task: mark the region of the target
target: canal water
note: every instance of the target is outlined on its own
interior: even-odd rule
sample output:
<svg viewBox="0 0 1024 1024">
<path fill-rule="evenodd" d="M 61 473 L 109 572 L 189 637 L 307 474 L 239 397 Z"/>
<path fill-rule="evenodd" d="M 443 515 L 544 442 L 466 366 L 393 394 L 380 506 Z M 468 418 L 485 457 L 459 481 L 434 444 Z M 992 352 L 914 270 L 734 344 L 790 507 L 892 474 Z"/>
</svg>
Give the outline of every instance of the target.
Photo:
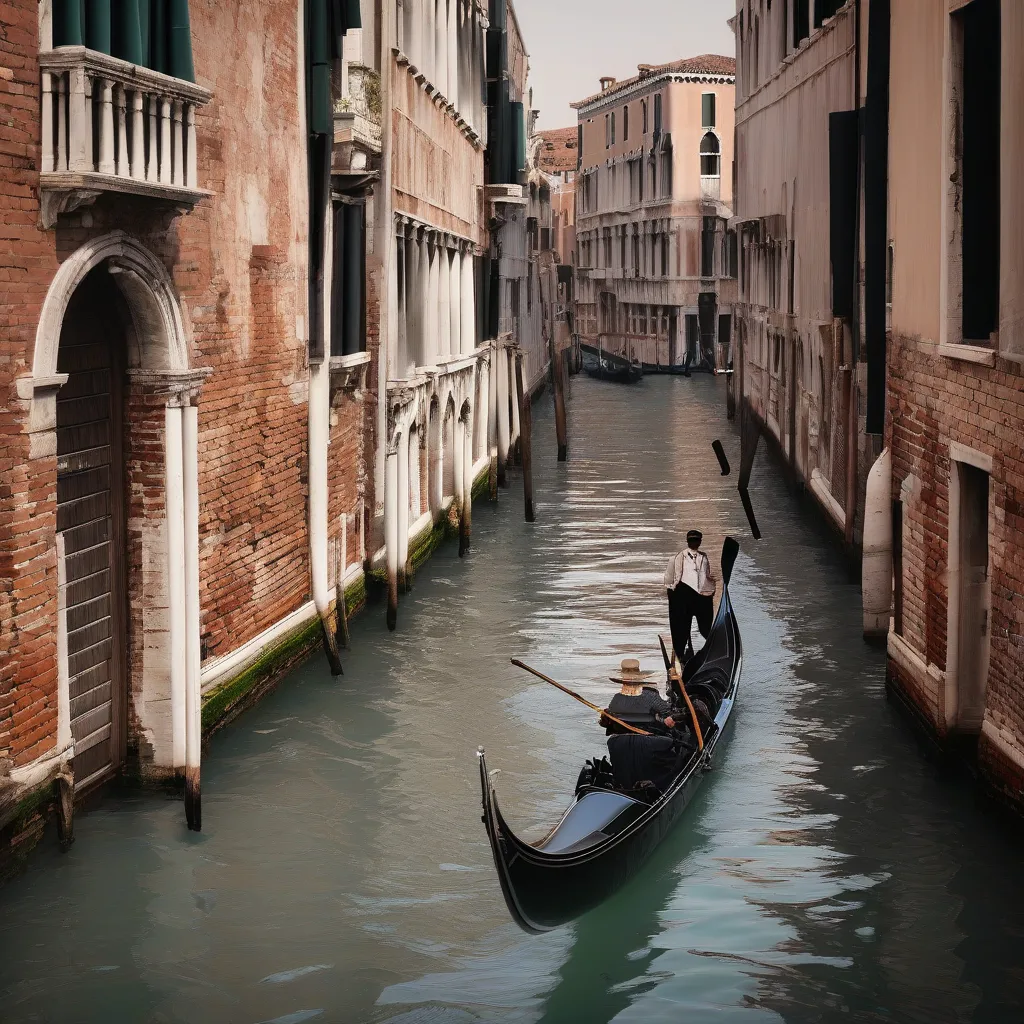
<svg viewBox="0 0 1024 1024">
<path fill-rule="evenodd" d="M 535 411 L 536 525 L 522 522 L 520 483 L 474 511 L 473 551 L 463 562 L 449 544 L 420 572 L 390 635 L 380 605 L 356 619 L 344 678 L 333 679 L 319 655 L 292 673 L 272 695 L 214 738 L 203 758 L 204 832 L 187 834 L 180 804 L 152 795 L 107 798 L 76 821 L 77 844 L 63 856 L 47 845 L 23 875 L 0 891 L 0 1020 L 7 1022 L 387 1022 L 406 1024 L 734 1021 L 1024 1021 L 1024 862 L 963 784 L 939 777 L 883 695 L 883 655 L 860 641 L 860 598 L 827 540 L 759 456 L 751 489 L 764 539 L 752 542 L 734 489 L 739 450 L 718 380 L 648 379 L 635 388 L 574 379 L 570 407 L 570 462 L 557 464 L 549 395 Z M 558 817 L 584 758 L 604 750 L 595 715 L 508 664 L 518 655 L 602 703 L 615 691 L 605 677 L 625 655 L 658 667 L 657 631 L 667 631 L 662 571 L 687 529 L 696 525 L 714 556 L 728 532 L 742 539 L 732 590 L 745 645 L 744 675 L 732 733 L 689 813 L 640 874 L 610 902 L 568 927 L 540 937 L 523 934 L 507 918 L 480 820 L 476 746 L 484 743 L 504 808 L 523 832 L 537 836 Z M 719 436 L 735 470 L 722 478 L 710 445 Z"/>
</svg>

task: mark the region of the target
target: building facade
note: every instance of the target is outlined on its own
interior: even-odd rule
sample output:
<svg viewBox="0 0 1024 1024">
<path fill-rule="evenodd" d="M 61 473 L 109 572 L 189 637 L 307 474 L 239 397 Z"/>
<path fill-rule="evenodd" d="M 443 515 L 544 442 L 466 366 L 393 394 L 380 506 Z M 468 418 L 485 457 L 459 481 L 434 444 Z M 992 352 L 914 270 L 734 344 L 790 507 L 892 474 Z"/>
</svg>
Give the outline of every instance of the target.
<svg viewBox="0 0 1024 1024">
<path fill-rule="evenodd" d="M 187 824 L 201 828 L 200 759 L 202 737 L 254 699 L 300 657 L 322 643 L 333 672 L 340 672 L 340 611 L 361 605 L 368 583 L 387 581 L 391 627 L 412 569 L 454 525 L 469 548 L 473 488 L 517 441 L 512 338 L 502 341 L 490 315 L 506 282 L 492 257 L 488 73 L 492 12 L 482 0 L 304 0 L 236 5 L 171 4 L 147 21 L 91 9 L 67 0 L 14 0 L 0 15 L 0 108 L 5 122 L 0 197 L 0 569 L 0 635 L 8 653 L 0 672 L 0 854 L 30 847 L 56 797 L 67 830 L 74 801 L 118 773 L 184 785 Z M 509 106 L 490 147 L 515 143 Z M 524 235 L 530 199 L 519 184 Z"/>
<path fill-rule="evenodd" d="M 333 584 L 347 515 L 348 564 L 361 576 L 361 522 L 373 489 L 362 473 L 367 411 L 360 368 L 372 357 L 373 331 L 346 336 L 328 301 L 331 291 L 361 295 L 363 264 L 352 264 L 353 281 L 330 263 L 332 106 L 344 36 L 362 21 L 358 4 L 330 10 L 325 2 L 248 5 L 239 31 L 236 12 L 222 6 L 182 5 L 145 23 L 103 18 L 99 8 L 83 23 L 80 5 L 24 0 L 4 6 L 4 148 L 2 313 L 0 554 L 5 662 L 0 674 L 0 822 L 6 840 L 37 827 L 32 802 L 54 782 L 75 797 L 129 767 L 156 779 L 185 778 L 188 824 L 200 828 L 200 753 L 203 723 L 226 712 L 268 669 L 274 650 L 323 638 L 336 657 Z M 249 84 L 257 71 L 266 91 L 254 98 Z M 348 386 L 335 389 L 334 363 Z"/>
<path fill-rule="evenodd" d="M 579 119 L 579 170 L 576 182 L 577 295 L 576 326 L 584 350 L 610 352 L 640 359 L 649 371 L 701 368 L 713 371 L 726 365 L 735 297 L 735 241 L 727 226 L 731 217 L 735 62 L 731 57 L 704 55 L 661 66 L 640 65 L 638 75 L 622 82 L 604 77 L 601 92 L 575 104 Z"/>
<path fill-rule="evenodd" d="M 739 291 L 735 329 L 734 373 L 730 380 L 729 403 L 754 416 L 797 480 L 808 490 L 852 550 L 861 544 L 866 474 L 880 449 L 884 395 L 884 349 L 885 98 L 888 42 L 872 46 L 872 33 L 883 20 L 875 0 L 786 0 L 773 4 L 760 0 L 739 0 L 732 24 L 737 43 L 735 227 L 738 235 Z M 868 86 L 879 75 L 873 95 Z"/>
<path fill-rule="evenodd" d="M 1024 777 L 1024 481 L 1024 207 L 1017 179 L 1024 138 L 1019 113 L 1024 107 L 1024 8 L 1013 0 L 934 4 L 926 0 L 891 4 L 891 70 L 888 234 L 891 266 L 891 320 L 884 458 L 879 461 L 869 502 L 881 525 L 876 546 L 891 550 L 892 614 L 888 638 L 888 682 L 934 735 L 975 755 L 984 778 L 1021 812 Z"/>
</svg>

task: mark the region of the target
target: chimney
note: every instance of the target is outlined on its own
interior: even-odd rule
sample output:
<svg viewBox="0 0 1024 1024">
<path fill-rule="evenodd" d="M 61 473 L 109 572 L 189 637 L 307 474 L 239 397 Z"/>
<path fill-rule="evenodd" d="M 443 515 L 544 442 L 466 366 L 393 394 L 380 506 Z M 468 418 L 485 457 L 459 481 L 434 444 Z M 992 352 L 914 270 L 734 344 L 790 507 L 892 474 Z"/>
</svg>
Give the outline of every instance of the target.
<svg viewBox="0 0 1024 1024">
<path fill-rule="evenodd" d="M 600 78 L 601 91 L 604 92 L 616 84 L 616 77 L 604 76 Z"/>
</svg>

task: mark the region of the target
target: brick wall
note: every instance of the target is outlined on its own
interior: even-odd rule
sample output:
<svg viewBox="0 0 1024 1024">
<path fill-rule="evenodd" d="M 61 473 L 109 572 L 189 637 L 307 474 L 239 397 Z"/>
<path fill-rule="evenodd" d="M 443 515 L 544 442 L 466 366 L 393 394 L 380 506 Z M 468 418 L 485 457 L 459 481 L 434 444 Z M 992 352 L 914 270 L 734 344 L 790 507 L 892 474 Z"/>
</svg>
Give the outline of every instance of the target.
<svg viewBox="0 0 1024 1024">
<path fill-rule="evenodd" d="M 56 230 L 42 231 L 39 220 L 39 80 L 36 0 L 7 0 L 0 37 L 0 359 L 0 640 L 9 654 L 0 665 L 0 775 L 8 761 L 24 765 L 54 744 L 56 729 L 56 568 L 54 552 L 56 460 L 51 456 L 29 459 L 28 402 L 18 397 L 16 380 L 31 373 L 36 330 L 43 301 L 60 263 L 86 241 L 118 228 L 135 237 L 168 268 L 181 301 L 191 366 L 212 368 L 199 398 L 201 627 L 204 659 L 233 650 L 309 598 L 307 513 L 306 214 L 305 131 L 297 95 L 298 26 L 294 7 L 265 0 L 245 5 L 191 4 L 194 55 L 198 82 L 213 89 L 214 99 L 197 114 L 199 185 L 215 194 L 187 214 L 154 199 L 103 196 L 95 204 L 61 216 Z M 159 614 L 163 583 L 157 571 L 163 531 L 163 405 L 167 399 L 132 385 L 125 397 L 128 523 L 130 722 L 136 736 L 141 730 L 142 678 L 160 672 L 145 660 L 160 653 L 144 643 L 144 614 Z M 362 404 L 349 402 L 331 439 L 332 509 L 357 509 L 364 430 L 372 436 L 373 394 Z M 377 306 L 372 291 L 368 296 L 370 345 L 377 344 Z M 358 558 L 358 528 L 350 532 L 349 560 Z"/>
<path fill-rule="evenodd" d="M 889 348 L 889 397 L 885 435 L 892 452 L 894 498 L 904 499 L 903 582 L 903 637 L 924 660 L 946 670 L 947 616 L 946 572 L 948 563 L 950 441 L 956 441 L 993 458 L 989 497 L 990 516 L 989 573 L 991 588 L 991 656 L 988 683 L 986 718 L 1024 744 L 1024 605 L 1024 452 L 1021 441 L 1024 422 L 1024 374 L 1017 364 L 998 359 L 994 368 L 940 357 L 935 346 L 896 335 Z M 936 702 L 928 701 L 919 688 L 911 694 L 941 735 L 946 729 L 941 688 Z M 993 754 L 985 763 L 996 766 L 1006 760 Z"/>
</svg>

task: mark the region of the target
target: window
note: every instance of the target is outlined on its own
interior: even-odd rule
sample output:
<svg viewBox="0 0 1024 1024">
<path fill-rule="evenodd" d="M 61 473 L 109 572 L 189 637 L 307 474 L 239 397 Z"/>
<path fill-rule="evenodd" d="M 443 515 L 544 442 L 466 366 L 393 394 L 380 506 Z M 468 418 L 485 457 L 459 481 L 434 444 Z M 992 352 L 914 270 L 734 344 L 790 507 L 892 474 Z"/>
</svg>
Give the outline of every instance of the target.
<svg viewBox="0 0 1024 1024">
<path fill-rule="evenodd" d="M 642 134 L 645 135 L 649 132 L 648 111 L 648 105 L 646 100 L 642 100 L 641 103 L 642 127 Z"/>
<path fill-rule="evenodd" d="M 531 263 L 527 270 L 527 311 L 528 313 L 532 312 L 533 304 L 533 268 Z"/>
<path fill-rule="evenodd" d="M 629 132 L 629 107 L 627 105 L 623 107 L 622 118 L 622 139 L 624 142 L 628 140 Z"/>
<path fill-rule="evenodd" d="M 702 127 L 706 129 L 711 129 L 716 127 L 716 93 L 702 93 Z"/>
<path fill-rule="evenodd" d="M 610 117 L 610 144 L 614 147 L 616 140 L 616 131 L 615 114 L 613 113 L 609 115 Z"/>
<path fill-rule="evenodd" d="M 620 267 L 625 270 L 627 263 L 626 229 L 624 225 L 620 230 Z"/>
<path fill-rule="evenodd" d="M 701 251 L 701 276 L 707 278 L 713 276 L 714 268 L 715 217 L 702 217 Z"/>
<path fill-rule="evenodd" d="M 671 196 L 673 184 L 673 149 L 670 141 L 667 141 L 661 157 L 662 167 L 661 171 L 662 191 L 662 196 Z"/>
<path fill-rule="evenodd" d="M 512 317 L 518 319 L 521 311 L 521 290 L 519 278 L 513 278 L 510 282 L 510 311 Z"/>
<path fill-rule="evenodd" d="M 989 345 L 999 325 L 1000 232 L 1000 0 L 973 0 L 951 17 L 953 73 L 956 77 L 953 102 L 960 108 L 957 170 L 960 180 L 952 187 L 953 215 L 961 218 L 961 281 L 962 287 L 961 340 Z"/>
<path fill-rule="evenodd" d="M 635 271 L 639 271 L 641 258 L 640 253 L 640 238 L 635 226 L 632 237 L 632 265 Z"/>
<path fill-rule="evenodd" d="M 611 115 L 605 114 L 605 148 L 608 149 L 611 143 Z"/>
<path fill-rule="evenodd" d="M 661 276 L 668 276 L 669 272 L 669 236 L 667 232 L 661 235 Z"/>
<path fill-rule="evenodd" d="M 660 93 L 655 95 L 654 100 L 654 133 L 656 137 L 655 142 L 660 134 L 662 129 L 662 97 Z"/>
<path fill-rule="evenodd" d="M 331 328 L 330 355 L 347 355 L 366 350 L 365 322 L 365 201 L 336 202 L 333 207 L 333 266 L 331 288 Z"/>
<path fill-rule="evenodd" d="M 612 252 L 612 237 L 610 228 L 603 228 L 604 257 L 604 266 L 609 269 L 613 263 Z"/>
<path fill-rule="evenodd" d="M 720 143 L 714 132 L 708 131 L 701 140 L 700 153 L 701 175 L 705 177 L 719 177 L 721 168 Z"/>
</svg>

